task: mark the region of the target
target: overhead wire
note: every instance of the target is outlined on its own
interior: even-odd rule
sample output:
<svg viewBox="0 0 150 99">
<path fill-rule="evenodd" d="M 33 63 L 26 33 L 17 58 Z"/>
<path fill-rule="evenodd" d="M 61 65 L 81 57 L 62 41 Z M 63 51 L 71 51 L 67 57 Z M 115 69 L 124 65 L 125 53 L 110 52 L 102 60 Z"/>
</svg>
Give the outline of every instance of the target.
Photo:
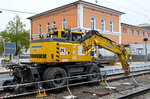
<svg viewBox="0 0 150 99">
<path fill-rule="evenodd" d="M 146 14 L 133 10 L 120 5 L 106 0 L 102 0 L 105 2 L 110 3 L 108 4 L 113 4 L 114 5 L 128 10 L 133 12 L 142 16 L 144 16 L 148 18 L 150 18 L 150 16 Z"/>
<path fill-rule="evenodd" d="M 150 11 L 150 10 L 145 8 L 137 3 L 134 2 L 130 0 L 125 0 L 131 3 L 136 6 L 136 7 L 141 8 L 144 10 Z"/>
<path fill-rule="evenodd" d="M 0 8 L 0 10 L 12 12 L 22 13 L 29 14 L 38 14 L 36 13 L 30 12 L 20 11 L 8 9 Z"/>
<path fill-rule="evenodd" d="M 0 10 L 6 11 L 19 13 L 32 14 L 37 14 L 39 13 L 27 12 L 23 11 L 19 11 L 15 10 L 7 9 L 0 8 Z M 75 14 L 66 14 L 64 15 L 70 16 L 77 15 Z"/>
</svg>

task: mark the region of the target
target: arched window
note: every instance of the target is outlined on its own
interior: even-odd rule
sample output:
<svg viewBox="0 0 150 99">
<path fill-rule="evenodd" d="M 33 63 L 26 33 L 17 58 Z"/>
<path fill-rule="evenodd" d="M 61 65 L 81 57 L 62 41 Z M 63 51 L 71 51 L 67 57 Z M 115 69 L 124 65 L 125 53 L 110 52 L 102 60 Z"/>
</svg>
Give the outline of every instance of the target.
<svg viewBox="0 0 150 99">
<path fill-rule="evenodd" d="M 52 26 L 53 29 L 56 25 L 56 21 L 53 21 Z"/>
<path fill-rule="evenodd" d="M 95 18 L 93 17 L 91 17 L 91 30 L 94 30 L 95 28 Z"/>
<path fill-rule="evenodd" d="M 133 29 L 130 29 L 130 35 L 133 35 L 134 31 Z"/>
<path fill-rule="evenodd" d="M 43 25 L 39 24 L 39 35 L 41 35 L 42 31 L 42 26 Z"/>
<path fill-rule="evenodd" d="M 146 36 L 145 35 L 145 32 L 142 32 L 142 37 Z"/>
<path fill-rule="evenodd" d="M 110 26 L 109 24 L 110 28 L 110 32 L 113 32 L 113 23 L 114 22 L 110 21 Z"/>
<path fill-rule="evenodd" d="M 62 21 L 62 29 L 66 30 L 65 29 L 67 28 L 67 24 L 66 19 L 65 17 Z"/>
<path fill-rule="evenodd" d="M 147 37 L 150 37 L 150 33 L 147 33 Z"/>
<path fill-rule="evenodd" d="M 101 31 L 104 31 L 105 29 L 105 20 L 103 19 L 101 19 Z"/>
<path fill-rule="evenodd" d="M 49 33 L 50 31 L 50 25 L 49 21 L 46 25 L 46 33 Z"/>
</svg>

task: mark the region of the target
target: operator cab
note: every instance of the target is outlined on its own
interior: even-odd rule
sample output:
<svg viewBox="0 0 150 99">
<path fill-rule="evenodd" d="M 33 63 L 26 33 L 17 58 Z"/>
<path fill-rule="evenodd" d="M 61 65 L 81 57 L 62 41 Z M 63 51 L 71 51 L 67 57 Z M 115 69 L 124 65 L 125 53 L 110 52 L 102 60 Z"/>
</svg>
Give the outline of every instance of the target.
<svg viewBox="0 0 150 99">
<path fill-rule="evenodd" d="M 67 30 L 69 31 L 61 30 L 54 30 L 56 31 L 51 31 L 49 34 L 51 35 L 48 37 L 53 38 L 64 38 L 69 41 L 73 41 L 76 42 L 80 40 L 81 38 L 82 40 L 82 33 L 80 32 L 73 31 Z"/>
<path fill-rule="evenodd" d="M 71 40 L 74 41 L 80 41 L 78 40 L 82 39 L 82 34 L 83 33 L 79 32 L 72 31 L 71 35 L 72 33 L 71 38 Z"/>
</svg>

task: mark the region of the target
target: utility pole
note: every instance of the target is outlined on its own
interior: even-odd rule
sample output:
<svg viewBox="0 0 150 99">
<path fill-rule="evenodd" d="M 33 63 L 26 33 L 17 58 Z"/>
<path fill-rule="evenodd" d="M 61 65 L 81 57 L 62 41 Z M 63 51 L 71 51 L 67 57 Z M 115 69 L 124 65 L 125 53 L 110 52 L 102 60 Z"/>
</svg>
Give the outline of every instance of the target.
<svg viewBox="0 0 150 99">
<path fill-rule="evenodd" d="M 143 40 L 145 43 L 145 63 L 146 63 L 148 59 L 147 58 L 147 44 L 148 38 L 144 38 Z"/>
</svg>

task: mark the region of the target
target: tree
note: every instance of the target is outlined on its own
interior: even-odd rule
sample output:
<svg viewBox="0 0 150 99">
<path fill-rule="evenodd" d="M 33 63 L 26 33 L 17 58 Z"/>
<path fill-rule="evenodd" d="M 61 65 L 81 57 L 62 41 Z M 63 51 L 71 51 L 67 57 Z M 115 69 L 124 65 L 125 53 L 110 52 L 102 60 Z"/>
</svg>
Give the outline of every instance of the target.
<svg viewBox="0 0 150 99">
<path fill-rule="evenodd" d="M 29 47 L 29 37 L 30 33 L 29 35 L 29 30 L 25 30 L 24 28 L 25 26 L 26 25 L 21 22 L 21 18 L 17 15 L 16 15 L 13 20 L 14 21 L 9 21 L 7 26 L 5 30 L 1 32 L 0 33 L 0 34 L 2 41 L 0 48 L 0 51 L 3 52 L 4 52 L 4 42 L 15 42 L 16 44 L 16 55 L 20 54 L 22 53 L 22 49 L 25 49 L 27 51 Z"/>
</svg>

